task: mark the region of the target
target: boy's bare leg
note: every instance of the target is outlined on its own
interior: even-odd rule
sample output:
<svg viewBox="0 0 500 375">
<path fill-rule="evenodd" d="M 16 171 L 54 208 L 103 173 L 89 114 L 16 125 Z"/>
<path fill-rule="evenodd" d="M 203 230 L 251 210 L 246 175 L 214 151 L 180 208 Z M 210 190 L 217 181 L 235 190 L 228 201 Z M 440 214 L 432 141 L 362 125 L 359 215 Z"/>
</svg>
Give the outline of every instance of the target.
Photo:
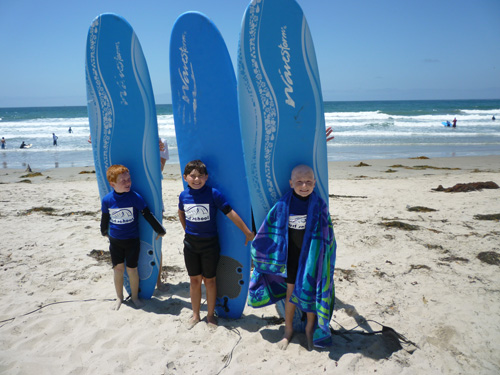
<svg viewBox="0 0 500 375">
<path fill-rule="evenodd" d="M 293 334 L 293 319 L 296 307 L 293 303 L 289 302 L 294 288 L 294 284 L 287 284 L 287 290 L 285 304 L 285 332 L 282 340 L 277 343 L 278 347 L 282 350 L 286 350 L 292 338 Z"/>
<path fill-rule="evenodd" d="M 129 278 L 131 294 L 131 297 L 132 301 L 136 308 L 140 308 L 144 307 L 145 304 L 140 300 L 138 296 L 139 284 L 139 277 L 137 268 L 131 268 L 127 267 L 127 271 Z"/>
<path fill-rule="evenodd" d="M 120 308 L 124 298 L 123 294 L 124 272 L 124 264 L 122 263 L 113 267 L 114 277 L 114 282 L 117 298 L 115 303 L 112 307 L 112 310 L 117 310 Z"/>
<path fill-rule="evenodd" d="M 195 276 L 190 276 L 190 295 L 192 307 L 193 315 L 189 323 L 188 328 L 189 329 L 193 328 L 200 320 L 201 295 L 202 275 Z"/>
<path fill-rule="evenodd" d="M 306 313 L 307 317 L 307 324 L 305 330 L 307 341 L 308 350 L 311 351 L 313 350 L 313 337 L 315 325 L 316 315 L 315 313 L 310 313 L 308 312 Z"/>
<path fill-rule="evenodd" d="M 166 284 L 163 284 L 161 279 L 162 273 L 162 257 L 163 259 L 162 253 L 160 259 L 160 264 L 158 276 L 157 281 L 157 289 L 160 291 L 166 291 L 168 288 Z"/>
<path fill-rule="evenodd" d="M 212 278 L 203 278 L 205 284 L 207 297 L 207 323 L 213 325 L 217 326 L 217 320 L 215 317 L 215 308 L 217 291 L 216 286 L 216 278 L 214 277 Z"/>
</svg>

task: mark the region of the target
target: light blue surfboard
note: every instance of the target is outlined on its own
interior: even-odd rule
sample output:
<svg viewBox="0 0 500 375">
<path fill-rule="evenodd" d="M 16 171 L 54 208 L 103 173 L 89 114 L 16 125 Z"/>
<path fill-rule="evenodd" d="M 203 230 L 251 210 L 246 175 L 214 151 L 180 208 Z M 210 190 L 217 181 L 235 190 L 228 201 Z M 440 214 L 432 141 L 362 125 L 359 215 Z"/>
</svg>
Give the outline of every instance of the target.
<svg viewBox="0 0 500 375">
<path fill-rule="evenodd" d="M 188 161 L 200 159 L 207 165 L 209 176 L 208 184 L 222 192 L 231 206 L 247 225 L 251 229 L 251 217 L 250 202 L 244 164 L 238 113 L 236 77 L 224 40 L 214 24 L 203 14 L 195 12 L 187 12 L 179 17 L 173 27 L 170 44 L 170 70 L 173 110 L 181 173 Z M 221 255 L 217 271 L 217 293 L 216 312 L 218 316 L 230 318 L 239 318 L 246 304 L 250 271 L 250 245 L 244 246 L 245 235 L 220 211 L 217 218 Z"/>
<path fill-rule="evenodd" d="M 147 65 L 138 39 L 132 28 L 126 20 L 116 14 L 102 14 L 93 21 L 88 32 L 86 55 L 86 75 L 89 122 L 97 180 L 101 199 L 112 190 L 105 176 L 107 168 L 114 164 L 122 164 L 130 170 L 132 181 L 132 189 L 140 194 L 155 217 L 161 222 L 162 217 L 161 175 L 158 130 L 155 103 Z M 145 299 L 150 299 L 154 291 L 159 270 L 161 251 L 161 240 L 156 240 L 157 235 L 147 221 L 141 215 L 139 220 L 141 247 L 138 269 L 140 279 L 139 296 Z M 124 285 L 130 294 L 130 288 L 127 275 Z"/>
<path fill-rule="evenodd" d="M 290 189 L 289 182 L 292 169 L 299 164 L 309 165 L 315 173 L 317 193 L 328 203 L 328 169 L 323 101 L 314 47 L 306 19 L 296 0 L 254 0 L 248 6 L 242 22 L 238 60 L 238 86 L 240 121 L 249 187 L 255 224 L 259 228 L 269 210 L 283 194 Z M 297 308 L 293 326 L 297 330 L 303 330 L 302 314 Z"/>
<path fill-rule="evenodd" d="M 241 130 L 253 212 L 255 222 L 258 228 L 271 207 L 289 188 L 290 171 L 298 164 L 307 164 L 314 170 L 317 193 L 328 203 L 328 172 L 325 127 L 323 104 L 319 75 L 314 48 L 307 22 L 299 5 L 293 0 L 255 0 L 249 5 L 243 18 L 238 59 L 238 89 Z"/>
</svg>

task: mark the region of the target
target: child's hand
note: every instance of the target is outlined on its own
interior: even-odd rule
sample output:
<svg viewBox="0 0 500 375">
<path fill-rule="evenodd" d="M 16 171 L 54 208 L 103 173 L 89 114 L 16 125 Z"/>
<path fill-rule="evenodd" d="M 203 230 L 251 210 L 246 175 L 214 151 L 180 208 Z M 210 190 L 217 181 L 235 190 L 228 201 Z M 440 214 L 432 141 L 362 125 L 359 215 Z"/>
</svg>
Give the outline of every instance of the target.
<svg viewBox="0 0 500 375">
<path fill-rule="evenodd" d="M 253 240 L 255 237 L 255 233 L 251 232 L 248 232 L 246 235 L 245 246 L 247 245 L 249 241 L 253 241 Z"/>
<path fill-rule="evenodd" d="M 161 234 L 159 233 L 156 238 L 157 241 L 160 237 L 164 237 L 165 233 Z"/>
</svg>

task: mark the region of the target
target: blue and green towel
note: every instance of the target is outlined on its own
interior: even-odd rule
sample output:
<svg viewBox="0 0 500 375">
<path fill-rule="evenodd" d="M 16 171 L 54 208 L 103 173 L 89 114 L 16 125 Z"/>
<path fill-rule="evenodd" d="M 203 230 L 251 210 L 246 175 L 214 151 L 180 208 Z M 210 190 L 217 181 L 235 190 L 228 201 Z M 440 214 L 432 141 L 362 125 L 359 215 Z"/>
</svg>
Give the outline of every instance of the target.
<svg viewBox="0 0 500 375">
<path fill-rule="evenodd" d="M 331 220 L 326 203 L 313 191 L 309 199 L 306 227 L 300 258 L 296 282 L 291 301 L 305 312 L 312 312 L 317 315 L 316 328 L 314 334 L 314 345 L 320 347 L 331 345 L 331 334 L 329 326 L 333 311 L 334 303 L 334 282 L 333 277 L 336 253 L 336 243 Z M 271 209 L 259 230 L 253 242 L 251 251 L 254 267 L 250 282 L 248 304 L 253 307 L 263 307 L 274 303 L 286 297 L 286 288 L 285 278 L 287 274 L 288 223 L 289 213 L 289 208 L 293 190 L 289 190 Z"/>
</svg>

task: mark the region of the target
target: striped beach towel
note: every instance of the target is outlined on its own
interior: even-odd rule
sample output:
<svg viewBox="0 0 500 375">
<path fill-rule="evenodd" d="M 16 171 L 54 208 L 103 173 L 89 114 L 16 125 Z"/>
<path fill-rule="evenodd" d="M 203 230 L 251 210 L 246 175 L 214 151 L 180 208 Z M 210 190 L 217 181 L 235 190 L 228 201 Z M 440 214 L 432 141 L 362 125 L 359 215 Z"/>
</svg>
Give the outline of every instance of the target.
<svg viewBox="0 0 500 375">
<path fill-rule="evenodd" d="M 314 192 L 310 195 L 305 233 L 300 256 L 296 282 L 291 301 L 303 311 L 316 313 L 317 317 L 314 335 L 314 345 L 320 347 L 331 345 L 331 335 L 329 327 L 334 305 L 334 282 L 333 277 L 336 254 L 336 243 L 331 220 L 326 203 Z M 286 297 L 286 284 L 284 280 L 287 274 L 288 225 L 289 207 L 293 190 L 289 190 L 271 209 L 259 230 L 253 242 L 251 251 L 254 267 L 250 282 L 248 304 L 253 307 L 263 307 L 274 303 Z"/>
</svg>

